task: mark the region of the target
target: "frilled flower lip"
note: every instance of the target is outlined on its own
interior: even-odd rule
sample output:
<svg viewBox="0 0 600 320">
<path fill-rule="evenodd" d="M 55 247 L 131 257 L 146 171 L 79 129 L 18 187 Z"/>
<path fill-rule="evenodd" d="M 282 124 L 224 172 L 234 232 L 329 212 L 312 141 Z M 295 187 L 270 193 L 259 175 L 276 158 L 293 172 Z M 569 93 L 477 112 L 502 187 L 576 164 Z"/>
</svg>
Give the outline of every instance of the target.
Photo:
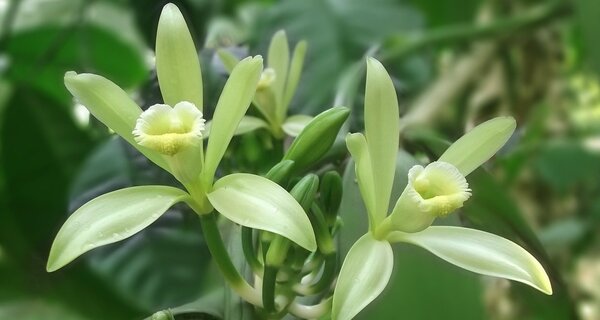
<svg viewBox="0 0 600 320">
<path fill-rule="evenodd" d="M 408 194 L 417 204 L 420 210 L 438 216 L 444 216 L 463 206 L 463 204 L 471 195 L 471 191 L 465 178 L 453 164 L 437 161 L 431 163 L 425 167 L 417 165 L 410 169 L 408 175 Z"/>
<path fill-rule="evenodd" d="M 157 104 L 152 106 L 141 114 L 136 123 L 133 133 L 135 139 L 137 143 L 163 154 L 171 156 L 174 155 L 186 147 L 199 145 L 202 141 L 202 135 L 205 128 L 205 120 L 201 111 L 193 104 L 186 101 L 178 102 L 174 107 L 164 104 Z"/>
</svg>

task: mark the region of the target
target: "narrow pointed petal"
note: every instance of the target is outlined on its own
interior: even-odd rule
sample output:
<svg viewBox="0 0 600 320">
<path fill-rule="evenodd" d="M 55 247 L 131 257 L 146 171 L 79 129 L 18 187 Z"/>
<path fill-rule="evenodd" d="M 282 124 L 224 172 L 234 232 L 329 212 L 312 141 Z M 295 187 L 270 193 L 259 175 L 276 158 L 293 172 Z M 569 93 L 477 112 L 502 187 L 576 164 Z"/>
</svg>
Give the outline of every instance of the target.
<svg viewBox="0 0 600 320">
<path fill-rule="evenodd" d="M 441 226 L 433 226 L 417 233 L 408 233 L 394 232 L 389 237 L 389 241 L 398 241 L 411 243 L 424 248 L 439 257 L 451 263 L 467 270 L 485 275 L 500 277 L 521 282 L 531 286 L 548 295 L 552 295 L 552 289 L 550 281 L 543 267 L 533 256 L 520 246 L 511 241 L 493 234 L 473 229 L 459 227 Z"/>
<path fill-rule="evenodd" d="M 262 69 L 262 59 L 259 55 L 253 58 L 247 57 L 237 64 L 224 87 L 216 107 L 210 130 L 210 136 L 207 147 L 205 159 L 205 164 L 203 172 L 204 178 L 208 181 L 214 176 L 216 169 L 226 150 L 242 118 L 246 112 L 252 100 Z"/>
<path fill-rule="evenodd" d="M 361 133 L 355 133 L 353 134 L 348 134 L 346 138 L 347 147 L 355 163 L 355 174 L 357 178 L 359 187 L 369 218 L 369 224 L 371 229 L 374 229 L 377 225 L 374 218 L 376 207 L 375 184 L 373 178 L 371 160 L 368 150 L 366 139 Z"/>
<path fill-rule="evenodd" d="M 302 131 L 314 118 L 310 116 L 304 115 L 295 115 L 287 118 L 282 126 L 283 131 L 288 135 L 292 137 L 297 137 Z"/>
<path fill-rule="evenodd" d="M 317 247 L 315 236 L 309 219 L 300 205 L 287 191 L 277 184 L 265 178 L 255 175 L 238 173 L 225 176 L 217 181 L 212 192 L 208 194 L 208 199 L 217 211 L 230 220 L 241 225 L 252 228 L 269 231 L 285 237 L 310 251 L 315 251 Z"/>
<path fill-rule="evenodd" d="M 203 107 L 203 96 L 202 79 L 199 59 L 197 51 L 183 16 L 176 5 L 170 3 L 164 6 L 159 20 L 156 41 L 156 68 L 161 92 L 165 103 L 169 105 L 173 106 L 182 101 L 188 101 L 196 105 L 201 111 Z"/>
<path fill-rule="evenodd" d="M 391 79 L 387 72 L 380 62 L 372 58 L 367 58 L 367 70 L 365 100 L 365 134 L 370 154 L 376 199 L 375 218 L 376 224 L 384 219 L 388 212 L 389 200 L 393 183 L 399 142 L 399 117 L 398 104 L 395 90 Z"/>
<path fill-rule="evenodd" d="M 387 285 L 392 274 L 394 258 L 392 249 L 389 243 L 385 241 L 377 241 L 368 233 L 362 237 L 352 246 L 345 259 L 340 272 L 335 289 L 333 298 L 332 317 L 333 320 L 350 320 L 376 298 L 380 295 Z"/>
<path fill-rule="evenodd" d="M 98 197 L 85 204 L 71 215 L 60 229 L 52 245 L 46 269 L 51 272 L 59 269 L 84 253 L 97 247 L 123 240 L 135 234 L 154 222 L 174 204 L 185 199 L 189 195 L 180 189 L 164 186 L 141 186 L 118 190 Z"/>
<path fill-rule="evenodd" d="M 233 54 L 227 50 L 223 49 L 217 49 L 217 54 L 223 65 L 228 72 L 231 73 L 240 60 Z"/>
<path fill-rule="evenodd" d="M 439 159 L 438 161 L 446 162 L 451 164 L 458 168 L 461 173 L 466 176 L 489 159 L 506 143 L 513 133 L 516 127 L 516 121 L 511 117 L 498 117 L 480 124 L 464 135 L 458 140 L 451 145 Z"/>
<path fill-rule="evenodd" d="M 285 106 L 289 106 L 298 85 L 302 71 L 304 61 L 307 49 L 307 41 L 300 41 L 295 47 L 291 62 L 287 81 L 284 92 L 283 105 Z"/>
<path fill-rule="evenodd" d="M 142 111 L 140 107 L 119 87 L 108 79 L 97 75 L 84 73 L 79 75 L 72 71 L 66 73 L 64 79 L 65 85 L 71 94 L 82 104 L 89 110 L 91 114 L 127 141 L 141 152 L 152 161 L 164 169 L 169 170 L 166 162 L 162 156 L 158 153 L 142 146 L 137 143 L 134 138 L 133 132 L 136 122 Z"/>
<path fill-rule="evenodd" d="M 283 121 L 286 112 L 283 108 L 283 97 L 290 61 L 289 47 L 287 37 L 284 31 L 280 30 L 273 35 L 268 51 L 267 67 L 274 70 L 276 75 L 275 80 L 273 85 L 277 103 L 276 116 L 279 121 Z"/>
</svg>

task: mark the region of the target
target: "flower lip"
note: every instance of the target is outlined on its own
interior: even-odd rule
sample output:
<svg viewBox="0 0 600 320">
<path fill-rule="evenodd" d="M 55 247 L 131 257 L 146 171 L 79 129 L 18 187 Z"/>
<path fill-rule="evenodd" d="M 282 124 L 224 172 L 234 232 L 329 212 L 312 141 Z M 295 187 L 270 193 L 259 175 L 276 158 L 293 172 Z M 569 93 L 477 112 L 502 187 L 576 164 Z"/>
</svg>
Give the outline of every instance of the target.
<svg viewBox="0 0 600 320">
<path fill-rule="evenodd" d="M 444 216 L 463 206 L 463 204 L 471 195 L 471 191 L 465 178 L 454 165 L 444 162 L 436 161 L 425 167 L 418 165 L 411 168 L 408 175 L 409 180 L 408 187 L 408 191 L 411 198 L 416 201 L 420 209 L 425 212 L 438 216 Z"/>
<path fill-rule="evenodd" d="M 135 139 L 138 144 L 149 148 L 166 155 L 173 156 L 186 147 L 196 146 L 202 142 L 202 134 L 205 128 L 205 120 L 202 116 L 202 112 L 193 104 L 186 101 L 178 102 L 174 107 L 164 104 L 155 104 L 141 114 L 136 123 L 133 133 Z"/>
<path fill-rule="evenodd" d="M 268 88 L 272 85 L 276 78 L 276 73 L 274 69 L 272 68 L 265 68 L 261 74 L 259 81 L 257 85 L 257 89 L 258 91 L 267 89 Z"/>
</svg>

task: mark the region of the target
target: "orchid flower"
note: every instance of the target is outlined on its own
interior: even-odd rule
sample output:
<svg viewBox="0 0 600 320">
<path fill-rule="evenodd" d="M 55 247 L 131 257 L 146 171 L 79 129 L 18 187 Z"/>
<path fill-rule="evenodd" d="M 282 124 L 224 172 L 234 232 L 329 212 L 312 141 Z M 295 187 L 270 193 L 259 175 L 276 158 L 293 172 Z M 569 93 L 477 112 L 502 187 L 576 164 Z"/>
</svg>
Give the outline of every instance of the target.
<svg viewBox="0 0 600 320">
<path fill-rule="evenodd" d="M 342 266 L 334 292 L 332 314 L 334 320 L 351 319 L 379 295 L 387 285 L 392 273 L 394 259 L 391 243 L 404 242 L 420 246 L 448 262 L 477 273 L 505 278 L 525 283 L 547 294 L 552 294 L 551 284 L 545 271 L 539 262 L 524 249 L 507 239 L 485 232 L 468 228 L 448 226 L 430 226 L 437 217 L 445 216 L 464 205 L 471 195 L 466 176 L 490 158 L 504 145 L 515 129 L 515 120 L 509 117 L 501 117 L 490 120 L 476 127 L 451 145 L 439 159 L 424 167 L 417 165 L 409 170 L 408 183 L 389 216 L 388 209 L 395 170 L 396 158 L 399 141 L 399 118 L 397 97 L 391 80 L 381 63 L 372 58 L 368 58 L 365 100 L 365 134 L 357 133 L 347 135 L 346 143 L 354 161 L 359 188 L 366 207 L 369 219 L 369 231 L 356 242 L 349 251 Z"/>
<path fill-rule="evenodd" d="M 262 72 L 253 101 L 253 103 L 265 119 L 249 116 L 245 116 L 242 120 L 236 134 L 243 134 L 261 128 L 267 128 L 276 138 L 282 138 L 286 134 L 295 138 L 311 121 L 313 117 L 306 115 L 295 115 L 287 117 L 289 105 L 298 86 L 307 48 L 307 41 L 301 41 L 295 46 L 292 57 L 290 55 L 287 36 L 283 30 L 275 33 L 271 40 L 267 57 L 267 68 Z M 239 63 L 238 59 L 228 51 L 222 49 L 217 52 L 229 73 Z"/>
<path fill-rule="evenodd" d="M 229 220 L 247 227 L 269 231 L 289 239 L 305 249 L 315 251 L 317 246 L 311 223 L 302 207 L 286 190 L 268 179 L 255 175 L 240 173 L 231 174 L 214 181 L 217 168 L 231 140 L 255 93 L 263 68 L 262 58 L 258 56 L 245 58 L 235 66 L 225 85 L 215 109 L 211 134 L 204 151 L 205 121 L 203 117 L 202 76 L 197 52 L 182 14 L 174 4 L 168 4 L 163 8 L 158 25 L 156 48 L 156 68 L 164 104 L 153 105 L 144 111 L 120 88 L 112 82 L 98 75 L 69 72 L 65 75 L 65 87 L 98 119 L 156 164 L 172 174 L 184 188 L 154 185 L 125 188 L 98 197 L 85 204 L 70 216 L 59 231 L 52 246 L 47 266 L 49 272 L 55 271 L 91 249 L 128 238 L 154 222 L 174 204 L 183 201 L 200 216 L 209 248 L 233 289 L 249 302 L 260 305 L 260 297 L 256 297 L 253 290 L 235 270 L 225 252 L 215 221 L 214 209 Z"/>
</svg>

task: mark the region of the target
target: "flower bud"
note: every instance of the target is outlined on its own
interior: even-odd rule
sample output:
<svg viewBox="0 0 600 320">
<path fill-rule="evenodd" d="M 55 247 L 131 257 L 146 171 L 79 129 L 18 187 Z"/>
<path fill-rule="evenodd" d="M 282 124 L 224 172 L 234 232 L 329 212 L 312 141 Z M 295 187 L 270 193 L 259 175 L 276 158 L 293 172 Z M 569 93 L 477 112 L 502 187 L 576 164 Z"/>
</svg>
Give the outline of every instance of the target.
<svg viewBox="0 0 600 320">
<path fill-rule="evenodd" d="M 308 211 L 311 207 L 317 193 L 319 185 L 319 178 L 314 174 L 309 174 L 304 177 L 294 186 L 290 192 L 291 195 L 295 198 L 305 211 Z"/>
<path fill-rule="evenodd" d="M 320 188 L 320 192 L 321 202 L 325 210 L 325 215 L 330 225 L 334 224 L 336 219 L 338 210 L 340 206 L 343 192 L 342 179 L 340 175 L 335 171 L 328 171 L 323 175 Z"/>
<path fill-rule="evenodd" d="M 287 160 L 295 160 L 294 170 L 299 171 L 306 170 L 323 156 L 330 148 L 334 142 L 341 127 L 349 115 L 349 109 L 344 107 L 335 107 L 321 113 L 314 118 L 304 129 L 293 142 L 283 158 Z"/>
</svg>

